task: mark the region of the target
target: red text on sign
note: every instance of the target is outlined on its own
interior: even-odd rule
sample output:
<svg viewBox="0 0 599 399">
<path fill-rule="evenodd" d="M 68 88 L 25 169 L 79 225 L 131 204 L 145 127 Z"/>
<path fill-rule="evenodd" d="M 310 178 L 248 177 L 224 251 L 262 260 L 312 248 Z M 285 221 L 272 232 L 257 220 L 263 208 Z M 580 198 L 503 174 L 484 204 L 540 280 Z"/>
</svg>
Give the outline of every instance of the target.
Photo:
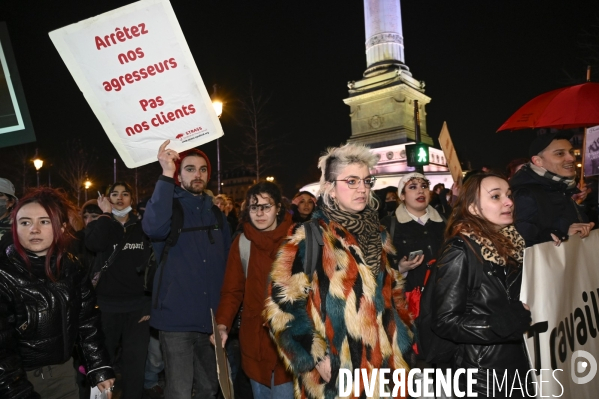
<svg viewBox="0 0 599 399">
<path fill-rule="evenodd" d="M 151 119 L 151 123 L 154 127 L 158 127 L 165 124 L 175 121 L 177 119 L 182 118 L 188 115 L 195 114 L 196 110 L 192 103 L 187 106 L 182 106 L 181 109 L 177 109 L 173 112 L 166 112 L 168 113 L 161 112 L 155 115 L 155 117 Z"/>
<path fill-rule="evenodd" d="M 176 68 L 178 64 L 176 62 L 174 58 L 171 58 L 149 66 L 118 77 L 102 83 L 105 91 L 112 91 L 113 89 L 118 92 L 127 84 L 132 84 L 135 82 L 163 72 L 172 68 Z"/>
<path fill-rule="evenodd" d="M 146 131 L 150 129 L 148 122 L 144 121 L 142 123 L 136 124 L 132 127 L 128 127 L 126 128 L 126 132 L 128 136 L 135 135 L 136 133 L 140 133 L 144 131 Z"/>
<path fill-rule="evenodd" d="M 139 47 L 134 50 L 130 50 L 126 53 L 122 53 L 118 55 L 118 59 L 121 64 L 127 63 L 131 61 L 135 61 L 138 58 L 143 58 L 144 54 L 141 48 Z"/>
<path fill-rule="evenodd" d="M 153 109 L 164 105 L 164 102 L 161 96 L 159 96 L 154 99 L 143 99 L 139 101 L 141 107 L 142 107 L 143 111 L 147 111 L 148 107 L 148 106 Z"/>
<path fill-rule="evenodd" d="M 100 50 L 109 46 L 118 44 L 118 42 L 124 42 L 135 37 L 149 33 L 145 26 L 145 23 L 140 23 L 129 28 L 125 27 L 121 28 L 116 28 L 114 33 L 109 34 L 104 36 L 104 39 L 100 36 L 95 36 L 95 44 L 97 49 Z"/>
</svg>

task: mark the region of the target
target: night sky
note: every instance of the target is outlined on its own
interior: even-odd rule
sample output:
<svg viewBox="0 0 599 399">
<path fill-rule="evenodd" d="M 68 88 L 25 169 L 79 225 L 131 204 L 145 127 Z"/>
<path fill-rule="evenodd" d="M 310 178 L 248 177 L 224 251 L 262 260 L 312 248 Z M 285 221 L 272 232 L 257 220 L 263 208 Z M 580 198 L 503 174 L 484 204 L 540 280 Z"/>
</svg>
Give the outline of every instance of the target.
<svg viewBox="0 0 599 399">
<path fill-rule="evenodd" d="M 594 81 L 599 81 L 599 2 L 595 0 L 531 1 L 403 1 L 402 10 L 406 63 L 415 78 L 426 82 L 426 94 L 433 99 L 427 107 L 427 131 L 436 140 L 443 122 L 447 122 L 460 158 L 478 169 L 482 164 L 503 168 L 509 160 L 526 154 L 533 132 L 494 132 L 508 117 L 528 100 L 541 93 L 584 80 L 587 63 L 594 62 Z M 325 148 L 345 142 L 351 134 L 349 108 L 341 101 L 348 96 L 347 82 L 360 79 L 366 67 L 363 1 L 255 1 L 172 0 L 172 4 L 209 93 L 216 82 L 226 102 L 222 122 L 225 133 L 221 153 L 225 170 L 232 157 L 226 149 L 239 146 L 241 130 L 234 120 L 241 118 L 237 101 L 250 82 L 272 98 L 265 112 L 272 126 L 263 134 L 285 137 L 285 144 L 278 147 L 270 158 L 281 165 L 270 171 L 289 196 L 300 186 L 318 178 L 316 159 Z M 112 163 L 116 153 L 51 42 L 47 32 L 131 3 L 127 1 L 1 1 L 0 20 L 6 21 L 38 142 L 26 148 L 37 148 L 50 162 L 60 168 L 65 142 L 78 136 L 98 157 L 94 179 L 106 184 L 112 181 Z M 595 54 L 582 48 L 586 32 L 595 32 Z M 203 146 L 216 168 L 216 146 L 214 142 Z M 153 180 L 159 171 L 155 164 L 142 170 Z M 5 163 L 13 149 L 0 149 Z M 127 175 L 119 159 L 119 174 Z"/>
</svg>

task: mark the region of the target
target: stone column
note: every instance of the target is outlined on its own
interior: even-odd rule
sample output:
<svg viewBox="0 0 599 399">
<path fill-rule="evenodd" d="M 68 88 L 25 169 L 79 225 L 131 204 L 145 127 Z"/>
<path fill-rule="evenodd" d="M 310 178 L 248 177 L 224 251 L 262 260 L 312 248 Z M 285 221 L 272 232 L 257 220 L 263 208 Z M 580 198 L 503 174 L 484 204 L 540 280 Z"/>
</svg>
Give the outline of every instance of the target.
<svg viewBox="0 0 599 399">
<path fill-rule="evenodd" d="M 400 2 L 399 0 L 364 0 L 365 20 L 366 44 L 367 68 L 375 66 L 380 66 L 405 64 Z M 407 67 L 401 69 L 407 69 Z"/>
</svg>

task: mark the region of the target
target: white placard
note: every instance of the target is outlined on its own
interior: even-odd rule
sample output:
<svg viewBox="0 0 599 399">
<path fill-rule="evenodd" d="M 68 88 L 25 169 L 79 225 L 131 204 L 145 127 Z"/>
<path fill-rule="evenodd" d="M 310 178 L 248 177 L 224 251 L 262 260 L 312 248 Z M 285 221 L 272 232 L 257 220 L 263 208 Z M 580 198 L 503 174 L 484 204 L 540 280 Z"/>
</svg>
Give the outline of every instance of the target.
<svg viewBox="0 0 599 399">
<path fill-rule="evenodd" d="M 599 175 L 599 126 L 595 126 L 586 129 L 586 137 L 585 144 L 586 142 L 585 154 L 584 175 L 587 176 Z"/>
<path fill-rule="evenodd" d="M 107 396 L 106 392 L 101 392 L 97 386 L 91 388 L 90 395 L 90 399 L 105 399 L 108 397 Z"/>
<path fill-rule="evenodd" d="M 599 231 L 594 231 L 585 239 L 573 236 L 556 248 L 552 242 L 535 245 L 525 250 L 521 300 L 529 305 L 532 313 L 533 324 L 526 342 L 533 368 L 545 370 L 537 378 L 539 390 L 542 386 L 542 393 L 537 391 L 537 397 L 560 397 L 566 399 L 586 399 L 597 398 L 599 387 L 598 365 L 599 353 L 599 271 L 597 265 L 599 242 Z"/>
<path fill-rule="evenodd" d="M 167 139 L 171 140 L 170 148 L 180 151 L 195 147 L 223 136 L 222 128 L 172 8 L 169 0 L 143 0 L 54 31 L 49 34 L 51 39 L 80 89 L 124 162 L 130 169 L 155 161 L 159 146 Z M 80 132 L 85 135 L 85 126 Z"/>
</svg>

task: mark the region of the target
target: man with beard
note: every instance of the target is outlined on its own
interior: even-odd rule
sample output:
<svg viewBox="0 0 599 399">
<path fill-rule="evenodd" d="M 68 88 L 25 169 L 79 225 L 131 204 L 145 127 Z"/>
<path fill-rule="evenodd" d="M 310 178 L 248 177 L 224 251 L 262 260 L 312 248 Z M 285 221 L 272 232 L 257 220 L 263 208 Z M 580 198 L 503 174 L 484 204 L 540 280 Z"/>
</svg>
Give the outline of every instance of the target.
<svg viewBox="0 0 599 399">
<path fill-rule="evenodd" d="M 192 394 L 192 387 L 195 375 L 196 398 L 216 398 L 218 393 L 218 382 L 214 350 L 209 341 L 212 329 L 210 308 L 216 310 L 218 306 L 228 253 L 231 244 L 229 228 L 218 208 L 214 207 L 211 197 L 205 193 L 211 170 L 210 162 L 202 150 L 192 149 L 179 153 L 167 148 L 168 140 L 159 148 L 158 159 L 163 170 L 151 198 L 147 203 L 142 224 L 145 233 L 152 239 L 154 249 L 159 265 L 153 285 L 152 311 L 150 325 L 160 331 L 159 335 L 165 362 L 166 382 L 165 397 L 169 399 L 190 398 Z M 171 225 L 180 218 L 177 213 L 182 208 L 183 218 L 182 228 L 175 240 L 171 234 Z"/>
<path fill-rule="evenodd" d="M 569 140 L 571 134 L 561 131 L 540 136 L 533 141 L 529 150 L 530 162 L 523 166 L 510 180 L 510 185 L 513 192 L 515 215 L 515 225 L 518 231 L 524 237 L 527 247 L 539 243 L 551 241 L 558 245 L 572 235 L 578 234 L 583 238 L 589 235 L 594 223 L 590 222 L 582 206 L 577 205 L 572 196 L 581 192 L 576 186 L 576 175 L 574 150 Z"/>
</svg>

